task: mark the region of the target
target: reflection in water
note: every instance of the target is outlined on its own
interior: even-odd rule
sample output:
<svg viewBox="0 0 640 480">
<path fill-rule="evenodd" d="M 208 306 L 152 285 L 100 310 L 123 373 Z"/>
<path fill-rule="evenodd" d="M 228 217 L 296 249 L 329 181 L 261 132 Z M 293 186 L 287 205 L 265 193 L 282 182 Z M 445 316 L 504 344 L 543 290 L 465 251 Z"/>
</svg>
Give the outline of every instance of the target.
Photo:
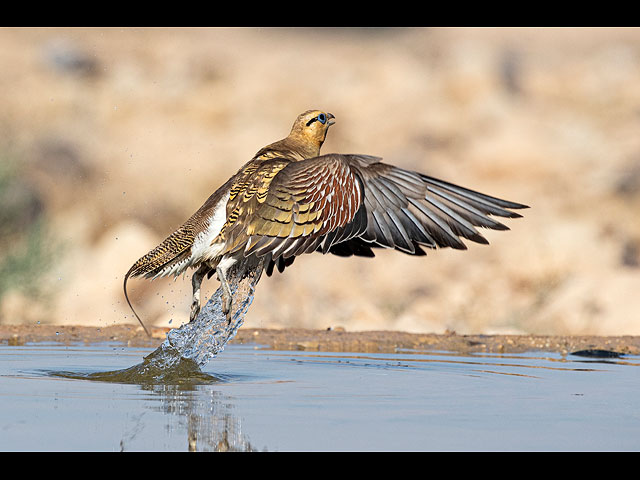
<svg viewBox="0 0 640 480">
<path fill-rule="evenodd" d="M 348 365 L 375 366 L 387 368 L 399 367 L 404 368 L 424 368 L 425 364 L 437 363 L 455 365 L 465 365 L 481 367 L 491 366 L 496 367 L 504 367 L 516 370 L 521 369 L 535 369 L 569 371 L 594 371 L 594 368 L 578 368 L 570 365 L 565 367 L 548 365 L 547 362 L 575 363 L 575 359 L 570 361 L 565 358 L 542 357 L 498 354 L 484 354 L 472 353 L 465 356 L 455 352 L 433 352 L 425 353 L 408 349 L 403 351 L 409 355 L 401 356 L 394 354 L 369 355 L 365 354 L 338 354 L 330 356 L 322 353 L 295 353 L 296 361 L 300 362 L 304 360 L 316 363 L 334 363 Z M 491 372 L 485 369 L 479 369 L 488 373 L 496 373 L 520 376 L 532 376 L 514 372 Z M 292 353 L 282 352 L 274 352 L 272 356 L 290 357 Z M 634 364 L 629 362 L 616 361 L 620 364 Z M 539 365 L 530 362 L 540 360 Z M 596 361 L 589 361 L 585 363 L 596 363 Z M 599 362 L 603 363 L 614 363 L 612 362 Z"/>
<path fill-rule="evenodd" d="M 159 405 L 152 403 L 152 410 L 165 414 L 168 422 L 168 432 L 175 430 L 181 433 L 187 428 L 188 451 L 255 451 L 249 440 L 242 432 L 241 420 L 234 415 L 231 399 L 214 390 L 210 386 L 230 379 L 202 373 L 193 363 L 183 362 L 172 369 L 172 376 L 163 376 L 164 383 L 146 381 L 141 383 L 134 381 L 141 379 L 136 368 L 132 370 L 133 374 L 128 376 L 128 369 L 111 372 L 100 372 L 84 374 L 68 372 L 50 372 L 51 376 L 66 378 L 121 383 L 139 384 L 142 390 L 148 391 L 158 396 Z M 129 441 L 133 441 L 137 432 L 145 426 L 141 418 L 136 418 L 130 432 L 120 442 L 121 450 L 125 452 Z M 153 375 L 148 375 L 146 379 L 154 379 Z"/>
<path fill-rule="evenodd" d="M 215 390 L 206 388 L 185 390 L 183 385 L 154 385 L 142 388 L 152 391 L 160 396 L 160 406 L 153 409 L 169 415 L 167 418 L 177 419 L 179 431 L 183 431 L 186 425 L 189 451 L 255 451 L 248 438 L 242 432 L 241 420 L 233 414 L 233 408 L 230 400 Z M 170 422 L 169 429 L 173 427 Z"/>
</svg>

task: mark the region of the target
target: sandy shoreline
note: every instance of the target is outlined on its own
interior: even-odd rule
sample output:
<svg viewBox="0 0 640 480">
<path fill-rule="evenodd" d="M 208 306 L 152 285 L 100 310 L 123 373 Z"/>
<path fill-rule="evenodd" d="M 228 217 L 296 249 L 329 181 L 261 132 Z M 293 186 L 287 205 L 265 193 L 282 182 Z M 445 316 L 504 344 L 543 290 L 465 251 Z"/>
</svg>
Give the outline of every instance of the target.
<svg viewBox="0 0 640 480">
<path fill-rule="evenodd" d="M 531 351 L 545 351 L 566 354 L 581 351 L 604 351 L 635 355 L 640 354 L 640 336 L 556 336 L 534 335 L 462 335 L 454 333 L 444 334 L 419 334 L 391 331 L 350 332 L 342 330 L 271 329 L 240 328 L 232 344 L 254 344 L 266 349 L 285 350 L 350 352 L 375 352 L 388 353 L 406 349 L 430 351 L 447 351 L 463 353 L 480 352 L 503 353 L 521 353 Z M 156 347 L 162 342 L 168 329 L 162 328 L 152 328 L 152 338 L 147 337 L 138 325 L 118 325 L 101 328 L 82 326 L 37 325 L 33 326 L 17 325 L 0 325 L 0 345 L 15 346 L 43 342 L 56 342 L 61 344 L 114 342 L 133 347 Z"/>
</svg>

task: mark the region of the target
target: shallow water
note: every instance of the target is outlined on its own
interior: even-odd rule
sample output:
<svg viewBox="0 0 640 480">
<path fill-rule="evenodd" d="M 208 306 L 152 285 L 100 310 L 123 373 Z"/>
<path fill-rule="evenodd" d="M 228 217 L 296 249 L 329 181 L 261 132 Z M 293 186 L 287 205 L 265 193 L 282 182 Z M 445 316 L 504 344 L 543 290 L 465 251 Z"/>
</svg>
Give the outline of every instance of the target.
<svg viewBox="0 0 640 480">
<path fill-rule="evenodd" d="M 640 357 L 599 359 L 543 353 L 516 355 L 487 354 L 464 356 L 447 352 L 374 354 L 271 351 L 252 346 L 228 345 L 223 353 L 203 367 L 200 374 L 143 384 L 87 379 L 139 363 L 151 350 L 110 345 L 64 346 L 55 343 L 0 347 L 0 451 L 118 451 L 257 450 L 261 451 L 528 450 L 640 450 Z"/>
</svg>

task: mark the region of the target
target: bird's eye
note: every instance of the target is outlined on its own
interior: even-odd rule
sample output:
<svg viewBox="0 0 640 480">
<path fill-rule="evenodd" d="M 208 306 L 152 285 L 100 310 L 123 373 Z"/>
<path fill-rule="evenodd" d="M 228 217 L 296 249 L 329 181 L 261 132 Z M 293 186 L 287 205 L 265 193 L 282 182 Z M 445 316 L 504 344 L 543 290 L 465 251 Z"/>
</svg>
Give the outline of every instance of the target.
<svg viewBox="0 0 640 480">
<path fill-rule="evenodd" d="M 326 115 L 323 113 L 322 113 L 318 115 L 317 119 L 320 123 L 325 124 L 326 120 Z"/>
</svg>

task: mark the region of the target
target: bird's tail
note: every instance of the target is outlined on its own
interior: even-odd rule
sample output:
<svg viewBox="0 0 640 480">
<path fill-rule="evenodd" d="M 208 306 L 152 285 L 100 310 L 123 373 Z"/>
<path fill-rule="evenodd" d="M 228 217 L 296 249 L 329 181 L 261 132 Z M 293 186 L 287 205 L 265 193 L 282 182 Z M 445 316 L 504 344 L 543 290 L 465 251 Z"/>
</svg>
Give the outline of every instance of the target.
<svg viewBox="0 0 640 480">
<path fill-rule="evenodd" d="M 131 302 L 128 296 L 127 287 L 127 282 L 132 273 L 136 270 L 137 264 L 134 264 L 125 275 L 124 280 L 123 286 L 125 298 L 130 308 L 148 336 L 151 337 L 151 333 L 150 332 L 140 318 L 133 307 Z"/>
<path fill-rule="evenodd" d="M 128 279 L 131 277 L 143 276 L 147 278 L 154 278 L 178 273 L 188 266 L 188 258 L 190 254 L 190 247 L 193 242 L 193 235 L 192 231 L 187 229 L 183 226 L 168 237 L 159 245 L 139 259 L 134 264 L 125 275 L 123 287 L 127 303 L 147 334 L 151 336 L 149 331 L 135 311 L 129 299 L 126 287 Z"/>
</svg>

